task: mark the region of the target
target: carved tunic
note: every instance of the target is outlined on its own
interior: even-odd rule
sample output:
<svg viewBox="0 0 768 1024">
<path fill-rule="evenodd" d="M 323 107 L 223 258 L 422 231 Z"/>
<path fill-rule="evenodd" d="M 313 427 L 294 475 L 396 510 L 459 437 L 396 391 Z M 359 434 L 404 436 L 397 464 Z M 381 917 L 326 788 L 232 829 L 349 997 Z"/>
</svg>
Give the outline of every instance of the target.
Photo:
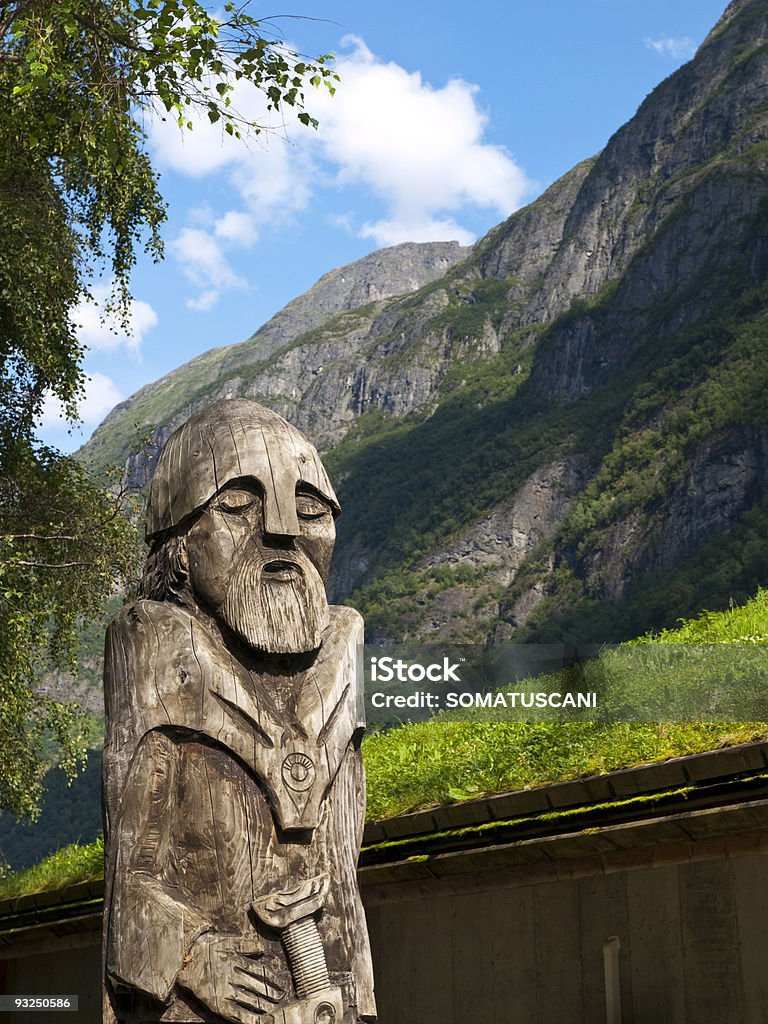
<svg viewBox="0 0 768 1024">
<path fill-rule="evenodd" d="M 356 645 L 362 643 L 362 619 L 350 608 L 333 607 L 325 641 L 312 664 L 283 691 L 243 667 L 200 619 L 168 602 L 141 601 L 120 613 L 108 630 L 105 674 L 108 732 L 105 750 L 105 826 L 108 834 L 106 968 L 118 1021 L 221 1021 L 184 987 L 184 964 L 196 939 L 205 932 L 236 936 L 265 963 L 295 1000 L 281 937 L 254 913 L 252 902 L 326 874 L 330 879 L 317 926 L 325 952 L 330 982 L 344 990 L 345 1023 L 375 1017 L 367 933 L 356 881 L 356 853 L 361 842 L 364 808 L 364 780 L 359 745 L 363 720 L 362 695 L 357 684 Z M 267 1012 L 253 1021 L 273 1020 Z"/>
</svg>

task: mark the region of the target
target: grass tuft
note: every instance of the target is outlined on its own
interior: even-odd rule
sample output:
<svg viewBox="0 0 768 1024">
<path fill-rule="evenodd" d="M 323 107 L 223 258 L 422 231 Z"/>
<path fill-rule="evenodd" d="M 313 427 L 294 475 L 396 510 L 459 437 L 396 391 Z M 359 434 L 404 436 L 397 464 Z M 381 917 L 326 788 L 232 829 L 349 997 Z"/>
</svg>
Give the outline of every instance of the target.
<svg viewBox="0 0 768 1024">
<path fill-rule="evenodd" d="M 19 872 L 6 875 L 0 879 L 0 899 L 8 899 L 28 894 L 55 890 L 70 885 L 102 878 L 104 869 L 104 839 L 100 837 L 86 847 L 73 844 L 63 848 L 47 857 L 39 864 Z"/>
<path fill-rule="evenodd" d="M 362 745 L 368 782 L 368 818 L 375 820 L 428 807 L 621 769 L 670 758 L 768 738 L 768 722 L 635 722 L 599 723 L 455 721 L 445 717 L 369 735 Z M 722 612 L 703 611 L 696 619 L 681 620 L 678 628 L 640 637 L 635 644 L 768 644 L 768 591 L 761 590 L 742 607 L 733 606 Z M 69 884 L 99 879 L 103 871 L 103 839 L 86 846 L 69 845 L 31 869 L 0 878 L 0 899 L 61 888 Z M 608 659 L 630 653 L 629 645 L 604 655 Z"/>
</svg>

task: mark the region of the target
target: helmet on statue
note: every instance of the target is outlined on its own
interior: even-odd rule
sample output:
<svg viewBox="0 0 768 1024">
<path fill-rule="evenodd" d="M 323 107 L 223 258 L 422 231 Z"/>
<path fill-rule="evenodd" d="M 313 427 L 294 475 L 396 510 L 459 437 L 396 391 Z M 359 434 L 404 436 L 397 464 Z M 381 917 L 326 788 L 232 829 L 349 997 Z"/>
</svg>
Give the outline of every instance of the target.
<svg viewBox="0 0 768 1024">
<path fill-rule="evenodd" d="M 160 455 L 150 487 L 147 511 L 146 540 L 150 542 L 182 523 L 206 505 L 222 488 L 236 480 L 256 479 L 262 489 L 264 505 L 264 528 L 268 533 L 295 535 L 299 530 L 296 508 L 296 490 L 299 485 L 308 486 L 329 502 L 335 515 L 341 510 L 338 501 L 315 447 L 301 432 L 272 410 L 245 398 L 219 401 L 191 417 L 171 435 Z"/>
</svg>

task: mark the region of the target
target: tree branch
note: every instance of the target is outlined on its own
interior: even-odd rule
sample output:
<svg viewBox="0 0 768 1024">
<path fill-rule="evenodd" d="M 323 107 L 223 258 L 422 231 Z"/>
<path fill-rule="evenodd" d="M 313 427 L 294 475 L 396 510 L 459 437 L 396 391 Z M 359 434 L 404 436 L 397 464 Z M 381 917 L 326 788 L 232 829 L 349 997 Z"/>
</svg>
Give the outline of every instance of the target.
<svg viewBox="0 0 768 1024">
<path fill-rule="evenodd" d="M 5 534 L 3 539 L 10 540 L 24 540 L 28 539 L 46 541 L 58 540 L 69 541 L 78 541 L 82 540 L 82 536 L 70 535 L 26 533 L 24 534 Z"/>
<path fill-rule="evenodd" d="M 0 565 L 9 566 L 20 566 L 32 568 L 47 569 L 62 569 L 91 566 L 95 563 L 88 561 L 76 561 L 61 563 L 48 563 L 22 560 L 0 561 Z"/>
</svg>

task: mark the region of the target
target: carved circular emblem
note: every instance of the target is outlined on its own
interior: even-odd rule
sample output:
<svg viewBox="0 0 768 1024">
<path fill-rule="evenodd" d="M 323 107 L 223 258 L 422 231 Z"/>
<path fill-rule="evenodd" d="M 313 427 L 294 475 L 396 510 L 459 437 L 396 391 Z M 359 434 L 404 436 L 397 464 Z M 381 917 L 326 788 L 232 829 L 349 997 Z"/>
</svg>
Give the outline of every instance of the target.
<svg viewBox="0 0 768 1024">
<path fill-rule="evenodd" d="M 336 1020 L 336 1011 L 333 1005 L 328 1002 L 321 1002 L 316 1006 L 314 1014 L 314 1020 L 315 1024 L 333 1024 Z"/>
<path fill-rule="evenodd" d="M 305 791 L 312 786 L 315 776 L 315 767 L 313 761 L 306 753 L 294 752 L 287 755 L 283 762 L 282 769 L 283 781 L 288 788 L 300 792 Z"/>
</svg>

